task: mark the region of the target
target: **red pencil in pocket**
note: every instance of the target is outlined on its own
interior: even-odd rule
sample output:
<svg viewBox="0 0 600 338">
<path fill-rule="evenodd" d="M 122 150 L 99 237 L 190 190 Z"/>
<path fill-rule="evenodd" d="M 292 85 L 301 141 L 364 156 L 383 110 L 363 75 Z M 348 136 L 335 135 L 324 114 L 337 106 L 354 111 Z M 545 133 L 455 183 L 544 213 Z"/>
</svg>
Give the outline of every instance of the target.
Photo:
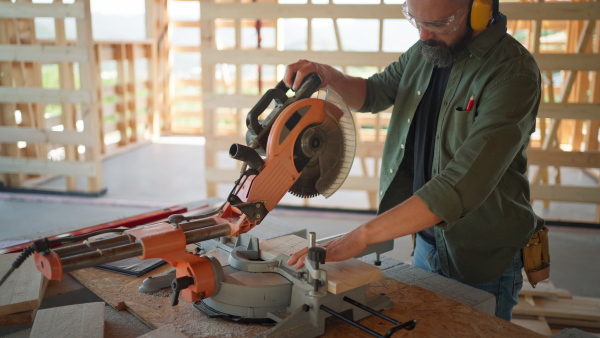
<svg viewBox="0 0 600 338">
<path fill-rule="evenodd" d="M 471 111 L 474 103 L 474 96 L 472 95 L 469 101 L 465 110 L 466 111 Z"/>
</svg>

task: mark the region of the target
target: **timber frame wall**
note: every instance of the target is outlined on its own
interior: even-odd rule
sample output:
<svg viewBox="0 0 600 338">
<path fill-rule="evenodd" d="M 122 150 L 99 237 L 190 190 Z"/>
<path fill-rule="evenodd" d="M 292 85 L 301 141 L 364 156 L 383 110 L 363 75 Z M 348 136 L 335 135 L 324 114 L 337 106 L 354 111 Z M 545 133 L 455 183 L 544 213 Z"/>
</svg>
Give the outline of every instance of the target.
<svg viewBox="0 0 600 338">
<path fill-rule="evenodd" d="M 169 120 L 168 91 L 169 86 L 167 0 L 148 0 L 146 6 L 146 31 L 149 38 L 143 41 L 92 41 L 90 0 L 77 0 L 70 4 L 59 2 L 40 4 L 25 0 L 15 2 L 0 0 L 0 66 L 3 75 L 0 79 L 0 179 L 3 191 L 37 191 L 36 186 L 50 178 L 66 176 L 65 188 L 41 189 L 45 193 L 63 193 L 76 195 L 95 196 L 103 194 L 101 164 L 102 159 L 146 143 L 152 138 L 168 131 L 169 127 L 160 122 Z M 49 18 L 54 20 L 54 39 L 36 37 L 36 18 Z M 71 36 L 65 23 L 74 19 L 76 24 L 76 37 Z M 87 178 L 87 187 L 77 178 Z M 58 80 L 52 84 L 53 70 Z"/>
<path fill-rule="evenodd" d="M 226 65 L 234 65 L 238 69 L 245 65 L 285 65 L 303 58 L 337 66 L 345 70 L 352 66 L 373 66 L 380 70 L 398 58 L 399 52 L 384 52 L 382 48 L 383 20 L 403 18 L 398 5 L 352 5 L 320 4 L 281 4 L 270 2 L 216 2 L 212 0 L 202 0 L 201 5 L 201 27 L 203 106 L 203 131 L 206 138 L 206 174 L 209 196 L 218 195 L 218 183 L 231 184 L 239 175 L 238 169 L 224 167 L 219 160 L 233 142 L 243 143 L 245 113 L 259 100 L 259 95 L 246 95 L 242 93 L 243 80 L 238 70 L 232 83 L 233 93 L 221 91 L 225 80 L 217 77 L 216 72 Z M 537 139 L 533 140 L 528 153 L 532 179 L 531 189 L 532 199 L 541 200 L 600 204 L 600 187 L 580 187 L 561 185 L 559 167 L 575 167 L 586 171 L 598 180 L 597 170 L 600 166 L 600 155 L 598 143 L 598 130 L 600 126 L 600 63 L 599 48 L 600 4 L 596 2 L 501 2 L 501 10 L 509 19 L 509 33 L 526 32 L 527 38 L 523 42 L 534 55 L 545 78 L 544 97 L 539 113 Z M 348 177 L 342 189 L 368 192 L 370 210 L 377 207 L 379 162 L 390 114 L 385 112 L 377 114 L 355 114 L 358 143 L 355 166 L 360 165 L 360 175 Z M 307 50 L 299 51 L 241 47 L 240 39 L 242 26 L 250 20 L 261 20 L 272 25 L 282 18 L 308 18 Z M 354 52 L 342 50 L 337 20 L 342 18 L 375 19 L 380 21 L 379 48 L 377 52 Z M 312 28 L 311 21 L 317 18 L 333 18 L 339 49 L 335 51 L 311 51 Z M 228 22 L 236 29 L 236 45 L 232 48 L 222 48 L 217 46 L 216 28 Z M 557 24 L 568 33 L 567 45 L 552 49 L 551 42 L 543 42 L 543 30 L 556 29 Z M 271 88 L 276 83 L 270 82 L 264 88 Z M 600 222 L 600 212 L 597 211 L 596 222 Z M 561 83 L 554 83 L 558 77 Z"/>
<path fill-rule="evenodd" d="M 0 139 L 1 145 L 0 170 L 3 174 L 2 180 L 6 186 L 20 186 L 24 180 L 31 177 L 26 175 L 66 175 L 68 190 L 76 190 L 76 176 L 88 177 L 88 192 L 94 194 L 102 193 L 102 180 L 100 156 L 101 147 L 99 109 L 95 75 L 97 71 L 91 33 L 91 18 L 89 1 L 78 0 L 71 4 L 56 3 L 46 4 L 0 1 L 0 66 L 2 74 L 0 86 Z M 54 19 L 56 34 L 55 41 L 47 41 L 43 44 L 36 40 L 34 22 L 35 17 L 50 17 Z M 58 65 L 60 84 L 59 88 L 48 88 L 42 82 L 42 68 L 44 64 Z M 68 41 L 66 37 L 65 18 L 75 18 L 77 41 Z M 50 122 L 45 118 L 44 107 L 49 104 L 60 105 L 59 117 Z M 48 153 L 59 144 L 64 153 L 60 162 L 49 158 Z M 85 146 L 85 158 L 78 155 L 78 146 Z M 56 125 L 62 125 L 60 129 L 51 129 Z"/>
<path fill-rule="evenodd" d="M 35 4 L 28 0 L 0 1 L 0 115 L 0 179 L 6 187 L 31 187 L 51 176 L 66 176 L 65 192 L 80 191 L 77 178 L 87 178 L 87 193 L 102 193 L 101 159 L 144 143 L 161 134 L 192 134 L 206 136 L 206 175 L 209 196 L 219 195 L 218 186 L 229 189 L 240 174 L 227 157 L 230 144 L 244 141 L 246 112 L 260 99 L 259 94 L 274 86 L 282 75 L 282 66 L 302 58 L 335 65 L 350 73 L 363 66 L 377 71 L 396 60 L 401 53 L 383 51 L 384 20 L 402 19 L 398 5 L 278 4 L 272 0 L 216 2 L 212 0 L 146 0 L 147 40 L 135 42 L 109 41 L 92 42 L 89 0 L 77 0 L 72 4 Z M 532 199 L 536 200 L 590 203 L 600 205 L 600 187 L 565 186 L 559 167 L 575 167 L 598 180 L 600 161 L 598 135 L 600 124 L 599 35 L 600 7 L 598 2 L 541 2 L 502 2 L 500 10 L 509 17 L 509 33 L 517 36 L 536 57 L 544 78 L 544 99 L 539 113 L 538 128 L 529 150 Z M 370 210 L 377 207 L 379 163 L 389 119 L 389 111 L 376 114 L 355 114 L 359 144 L 354 168 L 340 192 L 367 193 Z M 372 19 L 379 21 L 379 36 L 377 52 L 344 51 L 338 22 L 343 18 Z M 307 20 L 306 50 L 287 50 L 280 46 L 281 34 L 279 19 L 300 18 Z M 333 18 L 337 51 L 316 51 L 312 49 L 313 19 Z M 249 46 L 242 41 L 242 31 L 256 27 L 275 30 L 277 46 Z M 183 53 L 200 59 L 201 72 L 182 78 L 172 72 L 174 57 Z M 197 3 L 198 17 L 188 22 L 169 19 L 169 7 L 176 2 Z M 56 36 L 52 41 L 35 38 L 34 18 L 55 16 Z M 276 68 L 276 76 L 264 75 L 261 82 L 243 76 L 242 68 Z M 43 84 L 43 68 L 53 66 L 61 79 L 57 88 Z M 199 35 L 198 44 L 178 45 L 171 41 L 173 35 L 190 33 Z M 226 47 L 219 40 L 218 29 L 235 30 L 235 45 Z M 548 41 L 544 31 L 565 31 L 565 42 Z M 65 19 L 76 21 L 77 39 L 69 38 L 65 31 Z M 58 107 L 59 114 L 47 114 L 48 106 Z M 321 202 L 312 198 L 298 203 L 309 205 Z M 138 64 L 143 58 L 147 67 L 141 71 Z M 600 211 L 595 221 L 600 222 Z"/>
</svg>

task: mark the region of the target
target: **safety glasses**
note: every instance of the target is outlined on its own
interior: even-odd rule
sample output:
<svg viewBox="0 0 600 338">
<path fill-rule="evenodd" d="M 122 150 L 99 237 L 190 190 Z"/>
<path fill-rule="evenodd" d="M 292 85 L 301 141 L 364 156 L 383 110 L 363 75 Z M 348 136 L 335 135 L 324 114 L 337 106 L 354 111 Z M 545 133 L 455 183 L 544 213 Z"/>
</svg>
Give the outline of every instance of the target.
<svg viewBox="0 0 600 338">
<path fill-rule="evenodd" d="M 424 29 L 433 34 L 438 35 L 447 35 L 452 33 L 457 30 L 459 25 L 465 17 L 463 9 L 460 9 L 452 15 L 446 18 L 432 19 L 425 20 L 417 17 L 410 14 L 408 10 L 407 1 L 402 6 L 402 11 L 405 17 L 412 25 L 418 29 Z"/>
</svg>

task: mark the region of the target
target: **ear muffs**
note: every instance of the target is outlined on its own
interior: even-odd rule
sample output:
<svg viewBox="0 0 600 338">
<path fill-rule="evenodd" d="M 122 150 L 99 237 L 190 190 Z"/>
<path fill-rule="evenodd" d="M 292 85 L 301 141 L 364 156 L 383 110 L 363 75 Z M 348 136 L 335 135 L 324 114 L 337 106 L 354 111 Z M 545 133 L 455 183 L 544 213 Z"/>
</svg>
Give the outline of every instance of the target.
<svg viewBox="0 0 600 338">
<path fill-rule="evenodd" d="M 494 9 L 493 0 L 474 0 L 471 7 L 470 20 L 470 24 L 472 29 L 476 31 L 481 31 L 485 29 L 488 25 L 490 21 L 493 17 Z"/>
</svg>

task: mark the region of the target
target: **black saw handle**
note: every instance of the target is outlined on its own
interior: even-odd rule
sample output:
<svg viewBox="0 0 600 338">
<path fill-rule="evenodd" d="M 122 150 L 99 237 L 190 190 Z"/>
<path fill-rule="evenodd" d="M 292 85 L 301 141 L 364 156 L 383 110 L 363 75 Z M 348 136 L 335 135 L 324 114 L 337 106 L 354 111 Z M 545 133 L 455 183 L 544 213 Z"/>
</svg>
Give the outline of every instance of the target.
<svg viewBox="0 0 600 338">
<path fill-rule="evenodd" d="M 264 149 L 266 144 L 271 127 L 279 113 L 286 107 L 292 103 L 298 100 L 311 97 L 313 93 L 318 90 L 322 82 L 320 76 L 316 73 L 311 73 L 303 79 L 302 84 L 293 97 L 288 97 L 286 93 L 290 89 L 281 81 L 273 88 L 268 90 L 251 110 L 247 113 L 246 124 L 248 129 L 247 138 L 247 144 L 251 147 L 253 142 L 258 142 L 253 146 L 258 146 Z M 266 119 L 261 124 L 258 118 L 268 107 L 271 103 L 271 101 L 275 101 L 276 106 Z"/>
</svg>

